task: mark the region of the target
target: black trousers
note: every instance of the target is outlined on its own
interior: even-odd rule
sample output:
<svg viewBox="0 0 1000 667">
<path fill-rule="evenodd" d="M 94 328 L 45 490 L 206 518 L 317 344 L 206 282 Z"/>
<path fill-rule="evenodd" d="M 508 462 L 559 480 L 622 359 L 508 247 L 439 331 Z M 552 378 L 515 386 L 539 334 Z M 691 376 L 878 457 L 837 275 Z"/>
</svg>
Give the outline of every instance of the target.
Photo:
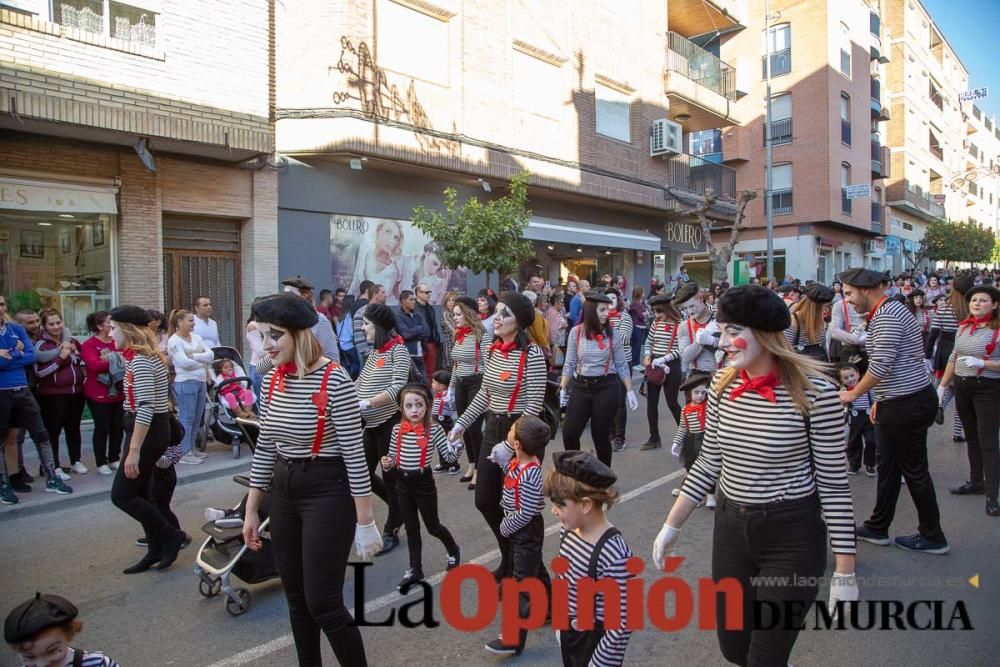
<svg viewBox="0 0 1000 667">
<path fill-rule="evenodd" d="M 153 467 L 150 494 L 151 499 L 168 523 L 176 530 L 181 530 L 180 522 L 170 507 L 177 481 L 176 467 L 172 465 L 168 468 Z"/>
<path fill-rule="evenodd" d="M 124 429 L 124 414 L 123 403 L 105 403 L 86 399 L 93 418 L 94 426 L 92 443 L 96 461 L 97 467 L 119 460 Z"/>
<path fill-rule="evenodd" d="M 594 629 L 586 631 L 582 631 L 571 628 L 559 631 L 560 645 L 560 651 L 564 667 L 588 667 L 595 651 L 605 633 L 602 623 L 596 621 Z"/>
<path fill-rule="evenodd" d="M 580 441 L 584 428 L 589 420 L 595 452 L 599 460 L 610 467 L 612 458 L 610 435 L 618 405 L 622 384 L 616 373 L 602 376 L 590 377 L 580 376 L 576 377 L 570 397 L 563 426 L 564 450 L 580 450 Z"/>
<path fill-rule="evenodd" d="M 482 374 L 457 379 L 455 392 L 456 414 L 462 416 L 480 389 L 482 381 Z M 463 439 L 470 464 L 476 464 L 483 442 L 483 433 L 484 417 L 480 416 L 463 434 Z"/>
<path fill-rule="evenodd" d="M 149 541 L 149 551 L 154 553 L 161 548 L 162 542 L 170 537 L 176 529 L 169 523 L 154 500 L 152 493 L 152 482 L 154 475 L 155 463 L 166 450 L 169 443 L 170 429 L 167 413 L 156 413 L 153 418 L 140 450 L 138 479 L 129 479 L 125 473 L 125 466 L 121 465 L 116 472 L 111 491 L 111 497 L 113 504 L 141 524 Z M 134 417 L 128 416 L 125 423 L 126 441 L 125 456 L 127 457 L 134 428 Z"/>
<path fill-rule="evenodd" d="M 535 515 L 528 525 L 508 537 L 510 553 L 508 558 L 511 564 L 511 576 L 519 582 L 531 576 L 540 578 L 548 591 L 551 587 L 551 581 L 547 571 L 544 567 L 542 551 L 544 536 L 544 521 L 541 515 Z M 519 617 L 523 619 L 528 617 L 530 613 L 530 599 L 527 593 L 521 592 L 518 598 Z M 521 630 L 519 634 L 518 647 L 523 649 L 526 642 L 527 630 Z"/>
<path fill-rule="evenodd" d="M 371 478 L 371 484 L 374 493 L 388 505 L 388 513 L 383 532 L 387 533 L 396 531 L 403 523 L 396 492 L 394 479 L 376 476 L 375 471 L 379 464 L 382 456 L 386 456 L 389 452 L 392 427 L 400 421 L 400 413 L 397 413 L 378 426 L 371 428 L 364 428 L 363 441 L 366 460 Z"/>
<path fill-rule="evenodd" d="M 893 520 L 903 477 L 916 509 L 918 516 L 918 531 L 927 540 L 940 543 L 946 542 L 940 523 L 940 516 L 932 479 L 929 472 L 927 450 L 927 433 L 936 413 L 938 401 L 934 386 L 930 385 L 910 395 L 878 402 L 875 427 L 877 448 L 876 456 L 878 473 L 876 502 L 871 516 L 864 524 L 868 529 L 886 535 Z"/>
<path fill-rule="evenodd" d="M 681 363 L 679 359 L 668 363 L 669 372 L 663 385 L 655 385 L 647 382 L 647 418 L 651 439 L 660 439 L 658 422 L 659 418 L 658 407 L 659 398 L 662 390 L 666 404 L 676 423 L 680 424 L 681 407 L 678 400 L 679 389 L 683 379 L 681 371 Z"/>
<path fill-rule="evenodd" d="M 343 591 L 346 567 L 355 534 L 356 514 L 355 505 L 350 492 L 346 468 L 341 458 L 322 458 L 288 461 L 279 457 L 275 464 L 271 487 L 270 528 L 274 557 L 286 596 L 299 667 L 322 666 L 320 631 L 326 636 L 340 665 L 367 665 L 363 639 L 344 602 Z"/>
<path fill-rule="evenodd" d="M 20 389 L 10 389 L 0 390 L 0 443 L 5 443 L 11 427 L 26 429 L 35 443 L 43 469 L 48 480 L 55 480 L 55 471 L 48 436 L 37 401 L 31 391 L 25 387 Z M 4 457 L 0 455 L 0 480 L 6 481 L 7 471 Z"/>
<path fill-rule="evenodd" d="M 81 460 L 81 431 L 80 424 L 85 403 L 83 393 L 78 394 L 42 395 L 37 396 L 41 414 L 49 439 L 53 454 L 54 466 L 60 467 L 59 450 L 60 435 L 64 432 L 68 452 L 70 465 Z"/>
<path fill-rule="evenodd" d="M 876 466 L 876 447 L 875 426 L 871 423 L 868 411 L 858 411 L 857 415 L 849 414 L 849 433 L 846 445 L 846 455 L 849 467 L 853 470 L 859 469 L 861 465 Z"/>
<path fill-rule="evenodd" d="M 393 468 L 385 473 L 385 477 L 393 477 L 403 522 L 406 531 L 410 568 L 422 573 L 422 542 L 420 526 L 421 519 L 430 534 L 442 542 L 449 555 L 457 555 L 459 548 L 449 530 L 441 523 L 439 518 L 437 490 L 432 471 L 428 467 L 421 471 L 405 472 Z"/>
<path fill-rule="evenodd" d="M 612 426 L 611 437 L 612 442 L 617 441 L 624 441 L 626 437 L 626 429 L 628 412 L 626 402 L 626 398 L 627 392 L 623 383 L 619 377 L 619 399 Z"/>
<path fill-rule="evenodd" d="M 786 624 L 786 618 L 775 618 L 774 612 L 782 613 L 788 603 L 800 605 L 803 613 L 813 604 L 819 591 L 818 578 L 824 575 L 827 561 L 827 532 L 816 495 L 807 498 L 759 506 L 736 506 L 723 496 L 715 513 L 712 558 L 712 577 L 716 582 L 727 577 L 737 578 L 743 589 L 743 629 L 730 631 L 725 628 L 726 605 L 724 595 L 718 594 L 716 617 L 718 642 L 724 657 L 733 664 L 757 667 L 786 667 L 799 631 Z M 797 577 L 814 578 L 806 585 L 798 585 Z M 772 579 L 754 585 L 750 579 L 759 577 Z M 782 577 L 789 577 L 787 582 L 777 581 Z"/>
<path fill-rule="evenodd" d="M 1000 431 L 1000 379 L 978 377 L 963 377 L 955 376 L 955 404 L 962 422 L 967 440 L 967 449 L 970 468 L 970 481 L 974 484 L 984 484 L 986 497 L 997 499 L 1000 482 L 1000 446 L 998 442 Z"/>
</svg>

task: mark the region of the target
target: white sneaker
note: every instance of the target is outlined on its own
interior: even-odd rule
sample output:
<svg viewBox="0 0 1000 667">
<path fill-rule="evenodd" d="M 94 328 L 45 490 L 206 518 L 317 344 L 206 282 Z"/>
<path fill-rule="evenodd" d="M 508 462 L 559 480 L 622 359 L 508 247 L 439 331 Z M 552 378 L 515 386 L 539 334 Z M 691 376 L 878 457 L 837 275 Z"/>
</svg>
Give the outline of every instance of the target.
<svg viewBox="0 0 1000 667">
<path fill-rule="evenodd" d="M 226 517 L 226 511 L 219 509 L 210 507 L 206 507 L 204 511 L 204 516 L 207 521 L 215 521 L 222 518 Z"/>
<path fill-rule="evenodd" d="M 85 465 L 81 461 L 77 461 L 72 465 L 72 469 L 75 473 L 80 474 L 87 474 L 89 471 Z"/>
<path fill-rule="evenodd" d="M 116 471 L 119 467 L 120 463 L 119 461 L 113 461 L 108 464 L 108 466 L 112 471 Z"/>
<path fill-rule="evenodd" d="M 674 497 L 678 497 L 680 494 L 680 488 L 678 487 L 679 488 L 674 488 L 670 494 Z"/>
<path fill-rule="evenodd" d="M 194 449 L 189 453 L 192 454 L 198 458 L 203 459 L 208 457 L 208 453 L 195 449 Z"/>
<path fill-rule="evenodd" d="M 194 465 L 202 464 L 204 462 L 203 459 L 194 456 L 189 453 L 181 458 L 179 462 L 183 464 Z"/>
<path fill-rule="evenodd" d="M 106 464 L 98 467 L 97 470 L 98 473 L 105 476 L 114 474 L 114 471 Z"/>
<path fill-rule="evenodd" d="M 707 508 L 712 509 L 716 508 L 717 504 L 716 499 L 714 495 L 708 495 L 706 500 L 706 504 Z"/>
<path fill-rule="evenodd" d="M 61 467 L 55 467 L 55 473 L 57 478 L 63 481 L 67 481 L 72 479 L 72 477 L 61 469 Z"/>
</svg>

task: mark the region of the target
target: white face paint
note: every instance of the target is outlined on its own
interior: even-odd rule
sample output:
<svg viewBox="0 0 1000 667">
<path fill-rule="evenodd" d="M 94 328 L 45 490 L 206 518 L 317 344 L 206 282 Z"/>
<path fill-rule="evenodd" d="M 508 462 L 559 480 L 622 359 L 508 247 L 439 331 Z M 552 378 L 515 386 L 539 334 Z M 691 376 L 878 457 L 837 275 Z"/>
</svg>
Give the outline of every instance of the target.
<svg viewBox="0 0 1000 667">
<path fill-rule="evenodd" d="M 698 404 L 702 403 L 707 399 L 708 393 L 708 388 L 703 385 L 697 387 L 691 391 L 692 402 Z"/>
<path fill-rule="evenodd" d="M 763 352 L 763 348 L 752 329 L 734 324 L 723 324 L 719 347 L 726 353 L 730 366 L 740 369 L 744 369 L 751 365 Z"/>
<path fill-rule="evenodd" d="M 683 316 L 689 318 L 696 319 L 702 316 L 706 308 L 703 300 L 697 297 L 692 298 L 678 307 Z"/>
</svg>

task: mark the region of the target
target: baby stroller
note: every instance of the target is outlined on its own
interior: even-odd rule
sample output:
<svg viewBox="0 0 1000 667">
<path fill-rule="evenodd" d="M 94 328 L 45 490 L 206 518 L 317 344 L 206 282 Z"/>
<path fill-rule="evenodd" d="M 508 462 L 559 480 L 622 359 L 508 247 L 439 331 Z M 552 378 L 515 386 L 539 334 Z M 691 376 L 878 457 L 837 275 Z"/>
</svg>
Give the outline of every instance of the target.
<svg viewBox="0 0 1000 667">
<path fill-rule="evenodd" d="M 268 527 L 269 496 L 265 495 L 260 508 L 261 525 L 259 530 L 263 545 L 260 551 L 251 551 L 242 540 L 242 520 L 245 510 L 247 495 L 245 493 L 239 504 L 226 512 L 225 520 L 209 521 L 201 527 L 208 536 L 196 555 L 196 573 L 199 578 L 199 593 L 208 598 L 224 593 L 226 611 L 233 616 L 241 615 L 249 609 L 251 601 L 250 591 L 244 587 L 233 587 L 231 575 L 248 584 L 256 584 L 276 578 L 278 574 L 274 560 Z M 254 422 L 241 419 L 238 425 L 252 451 L 254 447 L 257 427 Z M 232 480 L 249 489 L 249 478 L 237 474 Z"/>
<path fill-rule="evenodd" d="M 237 385 L 251 392 L 253 388 L 252 382 L 245 371 L 242 358 L 236 349 L 229 347 L 214 347 L 213 352 L 216 361 L 225 359 L 233 363 L 236 377 L 217 383 L 217 375 L 213 368 L 210 372 L 210 385 L 208 391 L 208 404 L 206 408 L 202 437 L 206 443 L 210 438 L 231 445 L 234 458 L 239 458 L 241 453 L 241 445 L 246 439 L 245 433 L 240 429 L 236 422 L 238 416 L 229 406 L 223 398 L 223 391 L 226 387 Z"/>
</svg>

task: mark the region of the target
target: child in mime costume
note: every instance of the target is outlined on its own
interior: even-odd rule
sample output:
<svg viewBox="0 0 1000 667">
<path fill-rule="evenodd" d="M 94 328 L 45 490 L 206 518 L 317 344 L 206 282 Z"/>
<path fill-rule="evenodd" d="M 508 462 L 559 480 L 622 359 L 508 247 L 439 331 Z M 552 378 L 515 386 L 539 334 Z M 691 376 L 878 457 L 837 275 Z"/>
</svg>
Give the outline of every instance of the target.
<svg viewBox="0 0 1000 667">
<path fill-rule="evenodd" d="M 700 453 L 705 431 L 705 419 L 709 387 L 712 375 L 694 374 L 680 385 L 680 389 L 691 396 L 691 401 L 682 409 L 681 420 L 674 438 L 671 452 L 689 471 Z M 713 508 L 717 505 L 714 492 L 706 496 L 707 507 Z M 673 490 L 673 496 L 679 495 L 679 488 Z"/>
</svg>

